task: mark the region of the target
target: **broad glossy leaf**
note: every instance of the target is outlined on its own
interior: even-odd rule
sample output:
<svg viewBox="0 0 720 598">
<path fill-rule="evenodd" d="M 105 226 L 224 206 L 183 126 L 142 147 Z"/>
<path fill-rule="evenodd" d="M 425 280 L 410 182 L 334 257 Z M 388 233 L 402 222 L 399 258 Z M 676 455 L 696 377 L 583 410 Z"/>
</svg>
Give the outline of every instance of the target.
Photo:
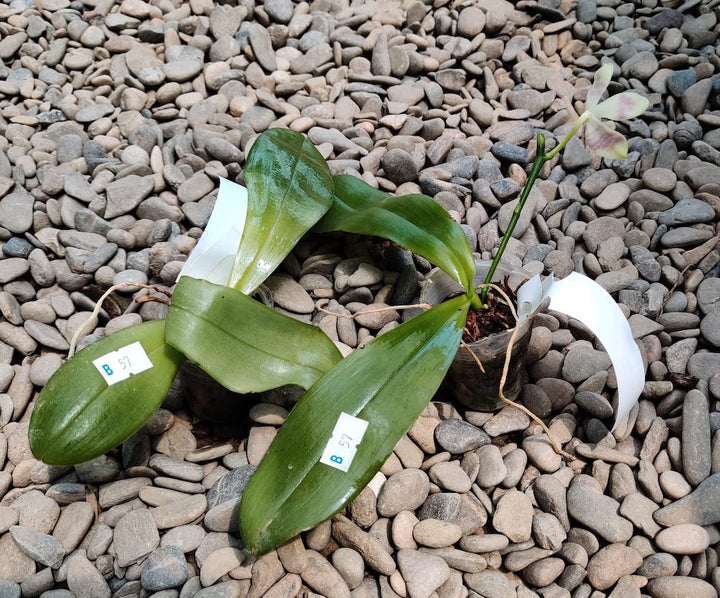
<svg viewBox="0 0 720 598">
<path fill-rule="evenodd" d="M 335 196 L 331 208 L 314 228 L 322 232 L 338 230 L 349 232 L 385 237 L 422 256 L 445 271 L 471 292 L 475 269 L 471 248 L 461 228 L 442 206 L 427 196 L 419 194 L 393 196 L 373 188 L 359 178 L 347 175 L 334 176 Z"/>
<path fill-rule="evenodd" d="M 126 328 L 92 344 L 72 356 L 50 379 L 40 394 L 30 419 L 29 438 L 31 450 L 36 458 L 51 465 L 70 465 L 85 462 L 103 454 L 132 436 L 152 415 L 166 397 L 176 373 L 185 358 L 165 343 L 164 333 L 165 321 L 153 321 Z M 140 342 L 152 364 L 151 368 L 110 386 L 93 364 L 94 360 L 136 342 Z"/>
<path fill-rule="evenodd" d="M 175 289 L 166 323 L 167 342 L 204 370 L 225 387 L 238 393 L 258 392 L 289 384 L 295 384 L 308 388 L 343 358 L 331 340 L 318 328 L 284 315 L 231 288 L 183 276 Z"/>
<path fill-rule="evenodd" d="M 429 310 L 374 340 L 361 350 L 356 350 L 310 388 L 294 408 L 243 493 L 240 510 L 240 526 L 243 539 L 248 547 L 259 554 L 269 551 L 295 535 L 329 518 L 351 500 L 370 480 L 427 404 L 440 384 L 457 350 L 468 307 L 468 298 L 463 295 Z M 342 412 L 370 422 L 347 473 L 319 462 L 339 417 Z"/>
<path fill-rule="evenodd" d="M 246 294 L 251 293 L 281 262 L 298 241 L 317 221 L 327 210 L 332 202 L 333 182 L 327 163 L 310 141 L 300 134 L 286 129 L 271 129 L 258 136 L 247 157 L 244 174 L 249 196 L 249 201 L 245 228 L 231 275 L 229 285 Z"/>
</svg>

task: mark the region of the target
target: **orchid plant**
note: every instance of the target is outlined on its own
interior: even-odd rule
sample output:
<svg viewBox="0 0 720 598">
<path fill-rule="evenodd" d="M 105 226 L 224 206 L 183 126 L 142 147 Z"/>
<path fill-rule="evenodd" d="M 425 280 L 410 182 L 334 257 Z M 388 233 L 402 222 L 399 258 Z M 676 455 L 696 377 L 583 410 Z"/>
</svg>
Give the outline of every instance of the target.
<svg viewBox="0 0 720 598">
<path fill-rule="evenodd" d="M 366 486 L 434 395 L 457 352 L 469 308 L 483 308 L 483 293 L 474 289 L 475 259 L 462 229 L 438 203 L 420 193 L 398 197 L 381 192 L 354 176 L 332 175 L 317 150 L 300 134 L 276 129 L 260 134 L 248 154 L 244 174 L 247 189 L 222 181 L 213 215 L 174 288 L 166 321 L 149 322 L 114 333 L 71 356 L 42 390 L 30 421 L 30 444 L 35 456 L 50 464 L 74 464 L 97 457 L 132 436 L 160 405 L 181 363 L 193 361 L 225 387 L 240 393 L 255 392 L 293 383 L 308 389 L 289 415 L 243 493 L 239 519 L 243 541 L 254 554 L 262 554 L 335 514 Z M 463 293 L 419 314 L 342 359 L 335 345 L 319 330 L 269 309 L 248 297 L 311 227 L 317 232 L 341 231 L 387 238 L 435 263 L 461 285 Z M 572 275 L 559 282 L 532 280 L 524 286 L 521 313 L 527 314 L 547 295 L 553 308 L 588 322 L 604 313 L 598 336 L 607 348 L 617 372 L 620 396 L 617 419 L 622 419 L 639 395 L 644 379 L 641 359 L 624 316 L 610 296 L 586 277 Z M 555 156 L 582 127 L 588 144 L 608 156 L 624 150 L 616 132 L 606 132 L 600 118 L 626 118 L 644 111 L 647 103 L 626 93 L 599 103 L 610 76 L 609 66 L 600 68 L 581 118 L 554 150 L 544 153 L 545 138 L 538 134 L 538 152 L 516 211 L 496 255 L 497 264 L 542 165 Z M 578 302 L 591 313 L 579 313 Z"/>
<path fill-rule="evenodd" d="M 290 131 L 274 129 L 259 136 L 248 155 L 244 173 L 247 189 L 229 181 L 222 181 L 220 194 L 205 232 L 187 261 L 173 292 L 167 320 L 146 322 L 111 334 L 71 356 L 49 381 L 39 396 L 30 420 L 29 439 L 34 456 L 51 465 L 69 465 L 89 461 L 122 443 L 140 429 L 162 403 L 181 365 L 187 360 L 195 362 L 226 388 L 239 393 L 259 392 L 292 383 L 307 387 L 342 359 L 333 342 L 317 328 L 283 315 L 248 297 L 282 261 L 297 242 L 327 210 L 333 199 L 333 183 L 326 161 L 306 138 Z"/>
</svg>

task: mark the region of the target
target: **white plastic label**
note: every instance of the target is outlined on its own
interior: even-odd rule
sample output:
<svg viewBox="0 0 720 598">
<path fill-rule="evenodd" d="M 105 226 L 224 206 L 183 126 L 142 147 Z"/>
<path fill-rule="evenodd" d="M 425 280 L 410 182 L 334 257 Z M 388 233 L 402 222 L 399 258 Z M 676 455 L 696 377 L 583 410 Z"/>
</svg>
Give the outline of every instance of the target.
<svg viewBox="0 0 720 598">
<path fill-rule="evenodd" d="M 609 293 L 599 284 L 587 277 L 574 272 L 561 280 L 555 282 L 545 293 L 551 297 L 550 309 L 561 312 L 582 322 L 593 332 L 603 345 L 612 362 L 617 380 L 618 397 L 615 421 L 611 431 L 626 417 L 638 399 L 644 387 L 645 377 L 644 365 L 640 351 L 633 337 L 629 324 L 622 311 Z"/>
<path fill-rule="evenodd" d="M 137 341 L 133 343 L 96 359 L 92 363 L 105 380 L 109 386 L 119 382 L 128 378 L 133 374 L 137 374 L 154 367 L 146 353 L 140 342 Z"/>
<path fill-rule="evenodd" d="M 187 276 L 208 281 L 220 285 L 227 285 L 230 277 L 244 228 L 247 213 L 248 193 L 245 187 L 221 178 L 217 198 L 209 220 L 201 237 L 185 263 L 178 277 Z"/>
<path fill-rule="evenodd" d="M 349 470 L 351 464 L 357 451 L 357 448 L 365 433 L 369 423 L 366 421 L 343 412 L 342 411 L 333 430 L 332 435 L 321 457 L 320 462 L 345 472 Z"/>
</svg>

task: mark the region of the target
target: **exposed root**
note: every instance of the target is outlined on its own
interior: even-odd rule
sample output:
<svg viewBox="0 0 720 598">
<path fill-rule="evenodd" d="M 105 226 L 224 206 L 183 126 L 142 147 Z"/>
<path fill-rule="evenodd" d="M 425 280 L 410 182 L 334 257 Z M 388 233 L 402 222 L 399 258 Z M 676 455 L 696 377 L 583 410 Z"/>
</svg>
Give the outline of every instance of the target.
<svg viewBox="0 0 720 598">
<path fill-rule="evenodd" d="M 107 297 L 117 290 L 125 288 L 140 288 L 152 290 L 169 297 L 173 295 L 168 289 L 154 285 L 130 282 L 124 282 L 110 287 L 97 301 L 91 314 L 78 328 L 75 332 L 71 340 L 68 352 L 68 357 L 71 357 L 75 352 L 78 341 L 86 330 L 98 316 L 104 302 Z M 155 300 L 169 305 L 169 302 L 156 297 L 153 298 L 146 296 L 135 300 L 141 302 Z"/>
<path fill-rule="evenodd" d="M 482 373 L 486 373 L 484 367 L 478 356 L 472 350 L 465 341 L 461 337 L 461 344 L 463 348 L 467 350 L 469 354 L 476 364 Z"/>
<path fill-rule="evenodd" d="M 500 294 L 504 298 L 508 305 L 515 321 L 515 326 L 511 335 L 506 352 L 500 384 L 498 393 L 501 400 L 525 413 L 543 429 L 556 453 L 569 460 L 574 460 L 575 457 L 564 451 L 555 439 L 547 426 L 541 419 L 525 406 L 505 397 L 504 392 L 504 388 L 507 378 L 513 348 L 517 339 L 517 335 L 519 331 L 519 319 L 514 306 L 505 292 L 497 286 L 492 285 L 480 285 L 481 287 L 488 286 L 492 288 Z M 467 345 L 464 345 L 470 353 L 473 356 L 483 372 L 482 365 L 477 357 L 470 349 Z"/>
</svg>

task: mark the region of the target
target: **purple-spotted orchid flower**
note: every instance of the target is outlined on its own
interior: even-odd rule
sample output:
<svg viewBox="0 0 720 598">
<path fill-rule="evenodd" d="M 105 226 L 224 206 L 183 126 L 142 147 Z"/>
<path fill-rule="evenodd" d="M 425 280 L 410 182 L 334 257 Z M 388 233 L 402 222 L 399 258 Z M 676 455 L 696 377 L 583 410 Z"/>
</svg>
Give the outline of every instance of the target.
<svg viewBox="0 0 720 598">
<path fill-rule="evenodd" d="M 601 156 L 609 159 L 626 158 L 628 149 L 627 142 L 623 135 L 602 122 L 602 119 L 620 121 L 639 116 L 649 107 L 649 101 L 639 94 L 627 91 L 614 95 L 601 102 L 600 100 L 605 92 L 612 78 L 613 66 L 607 62 L 596 73 L 585 103 L 585 109 L 570 131 L 560 144 L 545 156 L 549 159 L 557 154 L 580 129 L 584 129 L 584 140 L 587 147 Z"/>
</svg>

